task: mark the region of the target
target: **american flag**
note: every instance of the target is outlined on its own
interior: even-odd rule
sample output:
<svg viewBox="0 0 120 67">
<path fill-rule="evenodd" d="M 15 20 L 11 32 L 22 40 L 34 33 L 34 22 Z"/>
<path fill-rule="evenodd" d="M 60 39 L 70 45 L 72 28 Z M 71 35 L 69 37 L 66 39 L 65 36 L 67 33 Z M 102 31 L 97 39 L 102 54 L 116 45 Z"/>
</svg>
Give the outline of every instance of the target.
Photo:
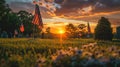
<svg viewBox="0 0 120 67">
<path fill-rule="evenodd" d="M 43 24 L 42 19 L 39 8 L 39 7 L 36 3 L 35 8 L 35 13 L 32 23 L 36 25 L 38 25 L 39 29 L 42 29 L 43 28 Z"/>
<path fill-rule="evenodd" d="M 24 26 L 25 25 L 21 24 L 20 29 L 21 32 L 24 32 Z"/>
</svg>

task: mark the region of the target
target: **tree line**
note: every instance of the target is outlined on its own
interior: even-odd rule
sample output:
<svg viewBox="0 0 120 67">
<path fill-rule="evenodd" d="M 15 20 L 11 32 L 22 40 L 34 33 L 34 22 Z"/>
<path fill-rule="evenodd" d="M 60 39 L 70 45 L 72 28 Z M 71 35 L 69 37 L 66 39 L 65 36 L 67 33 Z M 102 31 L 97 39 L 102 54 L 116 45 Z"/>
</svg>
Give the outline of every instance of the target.
<svg viewBox="0 0 120 67">
<path fill-rule="evenodd" d="M 33 30 L 33 26 L 34 26 L 31 22 L 33 18 L 33 15 L 30 13 L 26 11 L 21 11 L 17 12 L 17 13 L 12 11 L 9 7 L 9 5 L 5 3 L 5 0 L 0 0 L 0 34 L 4 33 L 3 34 L 3 38 L 4 36 L 4 34 L 8 34 L 9 35 L 4 37 L 13 37 L 15 32 L 20 33 L 24 35 L 28 35 L 26 34 L 31 35 L 32 34 L 34 29 Z M 23 24 L 24 25 L 24 29 L 25 29 L 24 33 L 20 32 L 19 28 L 20 30 L 20 25 Z M 17 34 L 16 36 L 18 36 Z"/>
</svg>

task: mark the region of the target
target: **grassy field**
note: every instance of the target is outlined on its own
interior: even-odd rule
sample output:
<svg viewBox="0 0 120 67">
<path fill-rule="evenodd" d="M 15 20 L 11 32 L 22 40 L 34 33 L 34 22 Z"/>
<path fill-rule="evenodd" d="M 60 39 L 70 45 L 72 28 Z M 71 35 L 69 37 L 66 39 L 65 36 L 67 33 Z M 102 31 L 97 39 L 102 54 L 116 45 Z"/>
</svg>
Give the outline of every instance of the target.
<svg viewBox="0 0 120 67">
<path fill-rule="evenodd" d="M 86 59 L 93 58 L 94 55 L 94 59 L 101 60 L 101 58 L 105 58 L 107 57 L 110 63 L 111 58 L 114 58 L 116 63 L 116 67 L 118 67 L 120 64 L 118 59 L 120 59 L 120 42 L 115 40 L 111 42 L 107 41 L 96 41 L 92 39 L 68 39 L 62 40 L 62 42 L 58 39 L 40 39 L 22 38 L 13 38 L 9 39 L 0 39 L 0 67 L 85 67 L 87 66 L 82 65 L 82 62 L 80 61 L 84 61 Z M 75 60 L 75 63 L 72 61 L 71 60 L 72 57 L 76 57 L 80 60 Z M 76 52 L 80 51 L 80 54 L 79 59 L 78 56 L 75 52 Z M 100 57 L 96 54 L 98 53 L 103 54 Z M 63 55 L 61 59 L 58 60 L 59 56 L 61 56 L 61 54 Z M 82 59 L 80 58 L 84 58 L 84 60 Z M 86 62 L 87 63 L 89 60 L 86 61 Z M 113 63 L 113 67 L 115 66 Z M 92 65 L 91 67 L 94 67 Z M 90 66 L 89 66 L 86 67 L 90 67 Z M 56 61 L 57 59 L 57 63 Z M 106 63 L 108 63 L 107 61 Z M 72 54 L 69 54 L 70 53 Z M 77 65 L 79 66 L 76 66 Z"/>
</svg>

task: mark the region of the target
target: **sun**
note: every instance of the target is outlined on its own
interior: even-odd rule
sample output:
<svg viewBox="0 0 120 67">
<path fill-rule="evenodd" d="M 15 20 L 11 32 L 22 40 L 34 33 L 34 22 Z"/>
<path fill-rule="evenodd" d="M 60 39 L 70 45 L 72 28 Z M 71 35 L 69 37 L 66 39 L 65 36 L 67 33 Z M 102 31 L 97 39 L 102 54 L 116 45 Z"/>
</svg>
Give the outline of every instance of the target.
<svg viewBox="0 0 120 67">
<path fill-rule="evenodd" d="M 64 34 L 66 32 L 63 30 L 59 30 L 59 34 Z"/>
</svg>

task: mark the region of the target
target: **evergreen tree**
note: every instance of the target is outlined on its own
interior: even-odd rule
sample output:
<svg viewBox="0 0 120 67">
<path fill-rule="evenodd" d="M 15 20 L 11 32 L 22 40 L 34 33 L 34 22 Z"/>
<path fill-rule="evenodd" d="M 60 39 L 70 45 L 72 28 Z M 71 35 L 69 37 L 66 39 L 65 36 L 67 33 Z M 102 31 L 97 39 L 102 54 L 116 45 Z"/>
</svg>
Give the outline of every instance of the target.
<svg viewBox="0 0 120 67">
<path fill-rule="evenodd" d="M 119 39 L 120 39 L 120 26 L 118 26 L 117 29 L 116 34 L 116 38 Z"/>
<path fill-rule="evenodd" d="M 109 20 L 104 17 L 100 17 L 102 18 L 99 20 L 97 25 L 95 29 L 95 39 L 98 40 L 112 40 L 113 37 L 111 25 L 109 21 Z"/>
</svg>

